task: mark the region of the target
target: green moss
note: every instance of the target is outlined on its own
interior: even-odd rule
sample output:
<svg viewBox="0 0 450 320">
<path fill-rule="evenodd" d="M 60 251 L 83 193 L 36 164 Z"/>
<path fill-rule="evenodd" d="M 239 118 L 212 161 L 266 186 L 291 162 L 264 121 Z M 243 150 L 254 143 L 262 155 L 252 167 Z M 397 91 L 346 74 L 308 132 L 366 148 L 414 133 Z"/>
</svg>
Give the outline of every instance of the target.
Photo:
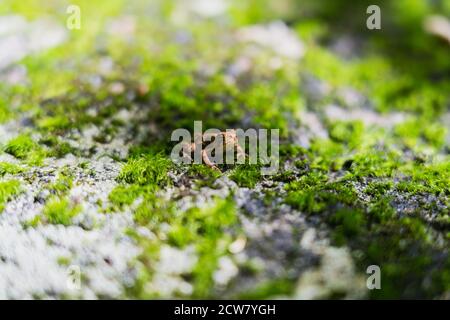
<svg viewBox="0 0 450 320">
<path fill-rule="evenodd" d="M 48 136 L 43 137 L 39 142 L 44 145 L 50 148 L 50 149 L 47 153 L 48 156 L 51 157 L 61 158 L 65 156 L 70 153 L 74 154 L 75 155 L 79 155 L 79 151 L 74 148 L 67 142 L 64 142 L 56 136 L 50 135 L 46 135 Z"/>
<path fill-rule="evenodd" d="M 299 146 L 292 144 L 281 144 L 279 147 L 279 154 L 281 157 L 285 157 L 289 159 L 301 156 L 306 154 L 307 150 Z"/>
<path fill-rule="evenodd" d="M 40 163 L 45 155 L 44 151 L 42 149 L 28 134 L 22 134 L 9 141 L 4 148 L 5 152 L 10 154 L 17 158 L 22 160 L 26 160 L 31 163 L 36 164 Z"/>
<path fill-rule="evenodd" d="M 146 193 L 143 198 L 142 202 L 139 206 L 135 211 L 133 217 L 135 222 L 141 225 L 147 225 L 156 226 L 160 223 L 164 222 L 170 217 L 172 213 L 173 207 L 170 203 L 164 201 L 152 193 Z"/>
<path fill-rule="evenodd" d="M 132 158 L 127 161 L 117 179 L 130 184 L 147 185 L 153 185 L 162 187 L 168 185 L 171 181 L 167 175 L 169 170 L 172 166 L 171 160 L 161 154 L 150 154 L 136 158 Z"/>
<path fill-rule="evenodd" d="M 145 225 L 161 239 L 168 239 L 159 241 L 144 239 L 136 235 L 138 241 L 143 241 L 143 245 L 148 249 L 140 259 L 147 267 L 135 289 L 135 295 L 148 297 L 156 295 L 145 290 L 145 281 L 151 281 L 152 273 L 152 260 L 157 259 L 158 249 L 163 242 L 173 246 L 183 248 L 187 246 L 195 246 L 198 261 L 192 272 L 186 275 L 191 278 L 194 289 L 193 297 L 211 297 L 213 293 L 213 273 L 217 270 L 219 258 L 227 254 L 227 248 L 232 240 L 229 230 L 236 225 L 237 221 L 235 203 L 230 199 L 215 199 L 202 208 L 195 207 L 185 211 L 181 211 L 158 198 L 147 194 L 135 212 L 135 218 L 138 223 Z M 166 228 L 160 227 L 166 224 Z"/>
<path fill-rule="evenodd" d="M 372 222 L 379 223 L 383 225 L 395 221 L 395 211 L 391 204 L 392 199 L 388 196 L 381 196 L 380 198 L 371 202 L 368 206 L 368 211 L 369 221 Z"/>
<path fill-rule="evenodd" d="M 212 188 L 215 181 L 221 176 L 220 172 L 206 165 L 200 164 L 191 164 L 188 169 L 187 175 L 191 181 L 191 179 L 195 181 L 197 187 L 201 187 L 206 186 Z"/>
<path fill-rule="evenodd" d="M 255 114 L 254 118 L 254 122 L 267 129 L 275 128 L 280 130 L 280 137 L 287 137 L 287 119 L 280 110 L 289 111 L 289 109 L 298 108 L 302 103 L 296 91 L 290 98 L 287 94 L 285 100 L 281 100 L 277 92 L 290 90 L 285 84 L 280 83 L 275 78 L 271 83 L 265 82 L 259 82 L 250 87 L 247 91 L 243 92 L 239 98 L 250 111 Z"/>
<path fill-rule="evenodd" d="M 355 148 L 360 144 L 364 127 L 361 121 L 346 122 L 340 121 L 336 121 L 331 124 L 329 132 L 331 138 L 336 141 L 348 144 L 350 148 Z"/>
<path fill-rule="evenodd" d="M 126 183 L 118 186 L 109 194 L 109 199 L 114 208 L 121 209 L 127 205 L 131 205 L 138 197 L 142 197 L 142 201 L 135 212 L 134 218 L 137 223 L 145 225 L 157 217 L 159 212 L 165 210 L 169 209 L 162 201 L 157 198 L 155 194 L 159 188 L 169 185 L 171 181 L 168 175 L 169 170 L 173 165 L 171 161 L 161 153 L 153 153 L 146 149 L 135 149 L 127 162 L 123 167 L 117 179 L 119 182 Z"/>
<path fill-rule="evenodd" d="M 20 159 L 24 159 L 36 146 L 35 142 L 32 140 L 30 136 L 26 135 L 19 135 L 19 136 L 9 141 L 7 145 L 5 146 L 4 151 Z"/>
<path fill-rule="evenodd" d="M 68 193 L 71 189 L 73 185 L 73 177 L 71 173 L 67 167 L 66 168 L 61 170 L 58 174 L 56 181 L 48 185 L 48 189 L 51 193 L 59 196 L 63 196 L 68 194 Z"/>
<path fill-rule="evenodd" d="M 108 196 L 109 201 L 116 207 L 120 209 L 127 205 L 131 205 L 134 201 L 142 192 L 142 187 L 135 185 L 126 186 L 122 185 L 119 185 L 112 190 Z"/>
<path fill-rule="evenodd" d="M 315 196 L 315 192 L 310 190 L 305 190 L 303 191 L 298 191 L 290 192 L 286 198 L 285 197 L 285 202 L 293 207 L 302 211 L 311 212 L 309 213 L 319 212 L 324 209 L 325 204 L 316 201 Z"/>
<path fill-rule="evenodd" d="M 132 210 L 136 224 L 149 230 L 156 236 L 149 240 L 135 232 L 133 236 L 144 251 L 139 261 L 144 269 L 132 294 L 142 297 L 158 297 L 158 292 L 146 292 L 146 284 L 151 281 L 161 245 L 196 248 L 199 261 L 194 271 L 181 277 L 194 284 L 194 297 L 217 297 L 212 279 L 218 260 L 226 254 L 226 245 L 240 230 L 232 199 L 217 199 L 209 206 L 182 211 L 175 204 L 191 190 L 178 189 L 169 200 L 165 188 L 171 184 L 170 170 L 183 174 L 181 184 L 192 188 L 213 187 L 220 173 L 202 165 L 180 168 L 172 165 L 167 156 L 171 148 L 169 133 L 178 128 L 193 129 L 193 120 L 202 120 L 205 128 L 277 128 L 281 130 L 281 163 L 294 164 L 292 168 L 263 180 L 285 185 L 287 195 L 283 200 L 315 223 L 327 224 L 333 245 L 348 245 L 361 271 L 371 264 L 382 265 L 383 289 L 371 291 L 371 297 L 440 297 L 449 290 L 448 236 L 449 177 L 447 127 L 440 115 L 447 113 L 450 93 L 448 44 L 418 28 L 429 15 L 450 15 L 449 1 L 398 0 L 383 4 L 383 33 L 361 29 L 366 17 L 353 12 L 363 12 L 370 2 L 310 0 L 300 2 L 292 0 L 230 1 L 222 23 L 216 26 L 215 19 L 198 19 L 183 26 L 189 39 L 178 44 L 179 28 L 171 24 L 179 4 L 172 1 L 155 1 L 149 10 L 162 13 L 156 23 L 136 13 L 149 11 L 145 3 L 114 0 L 99 3 L 79 0 L 83 16 L 83 31 L 70 30 L 70 41 L 45 52 L 29 55 L 19 62 L 27 69 L 27 83 L 23 85 L 0 84 L 0 123 L 22 114 L 32 119 L 30 130 L 8 142 L 4 150 L 29 165 L 39 165 L 44 157 L 63 157 L 70 153 L 88 158 L 96 152 L 95 147 L 74 150 L 67 141 L 74 138 L 87 126 L 95 126 L 100 132 L 94 139 L 96 145 L 110 142 L 123 128 L 130 136 L 130 153 L 117 179 L 119 184 L 109 195 L 110 211 Z M 362 124 L 358 121 L 325 120 L 329 139 L 311 139 L 311 148 L 301 148 L 289 142 L 297 139 L 297 127 L 305 125 L 297 114 L 303 110 L 321 116 L 325 106 L 331 103 L 354 109 L 341 93 L 344 88 L 354 89 L 364 97 L 363 110 L 368 106 L 379 112 L 404 111 L 409 120 L 394 127 Z M 248 46 L 222 34 L 235 34 L 241 26 L 269 22 L 281 19 L 299 34 L 307 49 L 301 61 L 281 60 L 280 68 L 272 69 L 275 53 L 260 46 Z M 55 182 L 44 186 L 55 196 L 47 202 L 45 212 L 26 224 L 32 227 L 44 222 L 69 224 L 78 208 L 66 198 L 73 184 L 73 177 L 63 169 Z M 68 17 L 58 4 L 35 4 L 31 1 L 2 1 L 0 10 L 25 16 L 30 21 L 46 14 L 63 23 Z M 259 285 L 242 297 L 259 298 L 290 293 L 296 279 L 275 278 Z M 237 165 L 226 173 L 241 187 L 254 188 L 262 179 L 259 166 Z M 110 20 L 123 14 L 124 10 L 136 19 L 136 32 L 125 40 L 104 30 Z M 0 183 L 0 205 L 12 198 L 19 190 L 7 181 Z M 343 56 L 334 44 L 346 38 L 357 40 L 351 57 Z M 0 176 L 21 174 L 25 167 L 0 162 Z M 263 186 L 263 205 L 269 207 L 283 195 Z M 327 90 L 317 97 L 306 86 L 311 77 L 319 79 Z M 139 110 L 139 119 L 117 120 L 120 110 Z M 234 76 L 232 68 L 247 60 L 249 69 Z M 123 93 L 111 93 L 110 84 L 121 82 L 125 89 Z M 114 68 L 108 72 L 99 67 L 110 57 Z M 79 167 L 90 175 L 89 159 Z M 148 85 L 149 91 L 139 94 L 139 84 Z M 42 137 L 38 143 L 32 140 L 37 134 Z M 147 33 L 154 35 L 149 44 Z"/>
<path fill-rule="evenodd" d="M 334 241 L 338 244 L 346 244 L 346 239 L 355 237 L 361 233 L 366 229 L 367 222 L 366 217 L 364 211 L 357 209 L 342 208 L 337 210 L 330 218 L 329 221 L 330 225 L 334 226 L 333 231 Z"/>
<path fill-rule="evenodd" d="M 277 174 L 274 175 L 272 179 L 273 181 L 277 181 L 286 182 L 293 181 L 295 178 L 295 174 L 293 171 L 289 170 L 284 170 L 286 171 L 282 171 Z"/>
<path fill-rule="evenodd" d="M 392 177 L 401 164 L 399 154 L 392 152 L 382 152 L 374 150 L 372 151 L 365 151 L 355 154 L 351 159 L 346 160 L 351 162 L 348 164 L 349 177 L 361 178 L 364 177 Z"/>
<path fill-rule="evenodd" d="M 4 162 L 0 162 L 0 177 L 4 176 L 6 174 L 11 174 L 13 175 L 24 172 L 25 170 L 24 168 L 18 165 L 12 163 Z"/>
<path fill-rule="evenodd" d="M 372 182 L 369 182 L 369 183 L 365 189 L 364 192 L 373 197 L 377 198 L 383 196 L 388 191 L 392 189 L 393 185 L 394 184 L 390 181 L 376 181 Z"/>
<path fill-rule="evenodd" d="M 209 295 L 213 282 L 213 274 L 217 267 L 218 259 L 225 253 L 226 247 L 220 247 L 219 244 L 222 241 L 231 242 L 226 233 L 227 228 L 236 223 L 236 214 L 234 202 L 229 199 L 217 199 L 213 205 L 202 210 L 194 209 L 188 213 L 188 225 L 193 225 L 190 227 L 196 231 L 195 241 L 199 258 L 196 266 L 193 271 L 194 285 L 194 296 L 199 297 L 204 297 Z"/>
<path fill-rule="evenodd" d="M 275 298 L 278 296 L 286 296 L 291 295 L 295 288 L 296 281 L 291 279 L 278 279 L 276 280 L 268 281 L 260 284 L 251 290 L 245 292 L 241 294 L 239 294 L 238 299 L 250 299 L 250 300 L 254 299 L 258 300 L 260 299 Z"/>
<path fill-rule="evenodd" d="M 8 180 L 10 181 L 6 181 L 0 182 L 0 213 L 2 212 L 6 203 L 11 200 L 15 196 L 19 194 L 21 189 L 19 180 Z"/>
<path fill-rule="evenodd" d="M 62 115 L 57 115 L 59 116 L 50 117 L 46 117 L 38 120 L 36 124 L 38 128 L 43 130 L 46 131 L 55 132 L 59 131 L 64 130 L 70 127 L 70 122 L 68 118 L 66 116 Z"/>
<path fill-rule="evenodd" d="M 60 266 L 69 266 L 71 262 L 71 259 L 68 257 L 60 256 L 62 257 L 58 257 L 57 262 Z"/>
<path fill-rule="evenodd" d="M 43 216 L 48 223 L 53 224 L 60 224 L 66 226 L 70 225 L 72 222 L 72 218 L 76 216 L 81 210 L 81 207 L 72 203 L 66 198 L 60 199 L 55 197 L 48 200 L 42 212 Z"/>
<path fill-rule="evenodd" d="M 41 215 L 37 214 L 30 220 L 26 221 L 23 223 L 23 227 L 26 229 L 31 227 L 34 228 L 38 226 L 41 222 L 42 218 Z"/>
<path fill-rule="evenodd" d="M 261 179 L 261 169 L 259 165 L 242 164 L 244 165 L 239 165 L 235 168 L 230 176 L 230 179 L 236 182 L 240 187 L 253 188 Z"/>
<path fill-rule="evenodd" d="M 448 162 L 441 162 L 434 164 L 410 163 L 406 166 L 398 162 L 393 156 L 365 152 L 352 158 L 351 163 L 344 165 L 350 173 L 335 181 L 329 181 L 327 171 L 314 169 L 306 172 L 297 179 L 286 184 L 287 195 L 285 199 L 286 203 L 304 212 L 318 216 L 330 226 L 332 242 L 337 245 L 347 245 L 353 250 L 359 252 L 356 262 L 363 268 L 371 264 L 379 264 L 387 274 L 384 281 L 388 282 L 382 292 L 372 293 L 372 298 L 403 296 L 410 294 L 400 291 L 407 285 L 415 287 L 413 296 L 429 296 L 434 292 L 442 290 L 445 276 L 442 272 L 442 268 L 435 266 L 447 259 L 445 255 L 438 258 L 434 255 L 442 249 L 434 242 L 427 223 L 418 214 L 410 213 L 406 216 L 397 213 L 392 204 L 396 192 L 416 194 L 426 194 L 433 193 L 444 198 L 448 193 Z M 427 205 L 423 205 L 418 211 L 429 210 L 436 210 L 438 214 L 435 224 L 441 228 L 446 228 L 448 217 L 435 206 L 431 209 L 427 209 Z M 423 279 L 428 269 L 433 275 L 433 284 L 427 288 L 423 287 L 418 279 Z M 366 187 L 357 191 L 353 184 L 367 183 Z M 396 183 L 390 177 L 400 174 L 403 180 Z M 360 197 L 360 191 L 371 198 Z M 412 266 L 405 269 L 405 265 Z"/>
<path fill-rule="evenodd" d="M 335 160 L 339 158 L 342 154 L 344 150 L 344 146 L 329 139 L 315 139 L 311 145 L 310 150 L 313 155 L 311 158 L 311 168 L 315 169 L 328 170 L 333 166 Z"/>
<path fill-rule="evenodd" d="M 437 123 L 428 124 L 424 126 L 423 123 L 427 123 L 427 119 L 412 119 L 396 126 L 395 131 L 396 135 L 400 137 L 405 146 L 414 149 L 423 141 L 438 149 L 444 145 L 446 133 L 447 131 L 445 127 Z"/>
<path fill-rule="evenodd" d="M 11 114 L 8 108 L 0 101 L 0 123 L 6 122 L 6 121 L 10 118 Z"/>
<path fill-rule="evenodd" d="M 409 297 L 418 296 L 427 297 L 435 290 L 440 291 L 446 286 L 445 281 L 445 274 L 439 266 L 448 263 L 448 256 L 439 256 L 440 249 L 434 246 L 432 241 L 429 238 L 424 225 L 419 219 L 410 217 L 399 220 L 396 224 L 391 220 L 386 222 L 383 227 L 375 224 L 371 229 L 370 234 L 366 235 L 366 240 L 360 237 L 361 244 L 355 246 L 364 248 L 365 255 L 362 262 L 366 265 L 374 263 L 382 266 L 384 281 L 386 284 L 383 290 L 379 290 L 379 292 L 371 292 L 372 298 L 392 298 L 400 295 Z M 423 276 L 430 276 L 433 280 L 429 286 L 424 287 L 422 282 Z M 405 285 L 412 289 L 411 291 L 402 291 Z"/>
<path fill-rule="evenodd" d="M 322 47 L 313 45 L 308 48 L 305 58 L 305 69 L 316 77 L 329 83 L 335 88 L 346 87 L 353 87 L 364 93 L 374 101 L 376 107 L 381 111 L 396 109 L 415 112 L 419 114 L 435 117 L 445 111 L 445 106 L 449 99 L 442 93 L 449 89 L 450 82 L 444 81 L 430 85 L 420 82 L 414 77 L 397 69 L 398 62 L 393 63 L 381 56 L 374 54 L 363 59 L 344 60 Z"/>
<path fill-rule="evenodd" d="M 411 164 L 401 168 L 402 173 L 407 175 L 408 179 L 404 180 L 397 184 L 397 190 L 408 192 L 414 194 L 421 192 L 431 193 L 437 195 L 450 195 L 450 191 L 449 187 L 450 183 L 450 161 L 445 161 L 424 165 L 422 164 Z"/>
<path fill-rule="evenodd" d="M 331 183 L 320 184 L 314 184 L 321 180 L 312 180 L 311 184 L 299 183 L 301 184 L 291 183 L 286 188 L 291 190 L 288 194 L 285 201 L 292 206 L 308 213 L 315 214 L 329 210 L 334 211 L 342 206 L 348 206 L 352 207 L 358 205 L 360 201 L 354 187 L 349 183 L 344 181 Z M 301 188 L 302 184 L 305 188 Z"/>
<path fill-rule="evenodd" d="M 234 23 L 239 26 L 242 25 L 249 25 L 259 23 L 268 22 L 277 19 L 288 19 L 295 15 L 296 10 L 289 6 L 286 6 L 287 2 L 284 1 L 280 2 L 264 0 L 251 0 L 243 2 L 236 0 L 232 0 L 228 9 L 231 17 Z M 289 2 L 289 5 L 293 5 L 296 9 L 296 2 Z"/>
</svg>

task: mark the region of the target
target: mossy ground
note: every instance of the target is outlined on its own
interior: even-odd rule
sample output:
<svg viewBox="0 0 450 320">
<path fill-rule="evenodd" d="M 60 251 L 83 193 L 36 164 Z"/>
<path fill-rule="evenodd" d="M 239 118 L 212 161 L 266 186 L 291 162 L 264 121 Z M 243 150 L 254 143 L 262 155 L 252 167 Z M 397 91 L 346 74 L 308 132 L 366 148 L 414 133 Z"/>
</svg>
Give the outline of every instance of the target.
<svg viewBox="0 0 450 320">
<path fill-rule="evenodd" d="M 367 2 L 332 1 L 231 1 L 221 14 L 206 17 L 182 1 L 79 1 L 82 17 L 82 30 L 67 30 L 68 40 L 61 45 L 15 62 L 27 69 L 27 80 L 17 83 L 0 82 L 0 123 L 17 125 L 17 134 L 1 143 L 0 181 L 0 210 L 20 194 L 22 180 L 36 187 L 39 170 L 64 159 L 80 159 L 54 173 L 54 180 L 37 183 L 47 194 L 38 213 L 24 223 L 24 228 L 37 228 L 52 224 L 69 227 L 89 206 L 70 192 L 83 183 L 83 177 L 98 177 L 91 164 L 105 156 L 121 166 L 120 174 L 108 180 L 113 186 L 104 199 L 95 201 L 95 210 L 100 216 L 131 214 L 132 220 L 124 232 L 142 251 L 129 266 L 139 270 L 134 282 L 124 285 L 121 297 L 264 298 L 279 296 L 295 297 L 297 279 L 317 265 L 322 253 L 299 246 L 308 228 L 313 229 L 332 246 L 348 248 L 358 273 L 364 274 L 368 265 L 380 265 L 382 272 L 382 289 L 366 292 L 369 298 L 448 298 L 450 293 L 449 218 L 450 177 L 449 138 L 450 46 L 422 30 L 422 21 L 431 14 L 450 15 L 450 1 L 386 1 L 382 6 L 383 30 L 369 32 L 365 27 Z M 193 130 L 194 121 L 203 120 L 203 128 L 251 128 L 280 129 L 280 171 L 274 176 L 261 176 L 259 165 L 224 166 L 222 174 L 203 165 L 175 165 L 170 159 L 170 132 L 181 127 Z M 249 25 L 270 23 L 275 20 L 284 21 L 306 49 L 303 57 L 292 59 L 277 52 L 277 48 L 245 42 L 238 35 Z M 0 13 L 22 15 L 31 21 L 48 14 L 64 27 L 66 2 L 3 1 L 0 5 Z M 188 267 L 170 271 L 163 267 L 169 254 L 186 258 Z M 328 297 L 341 296 L 331 290 Z M 352 51 L 342 50 L 342 42 Z"/>
</svg>

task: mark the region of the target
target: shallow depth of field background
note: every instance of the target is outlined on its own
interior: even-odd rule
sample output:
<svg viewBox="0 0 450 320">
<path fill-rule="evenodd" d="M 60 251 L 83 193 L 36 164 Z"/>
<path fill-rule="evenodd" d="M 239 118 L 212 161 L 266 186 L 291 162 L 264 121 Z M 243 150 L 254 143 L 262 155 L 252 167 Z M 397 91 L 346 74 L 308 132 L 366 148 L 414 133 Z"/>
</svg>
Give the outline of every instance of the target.
<svg viewBox="0 0 450 320">
<path fill-rule="evenodd" d="M 0 299 L 178 298 L 280 298 L 305 299 L 450 298 L 449 142 L 450 112 L 450 0 L 331 1 L 257 0 L 172 0 L 24 1 L 2 0 L 0 10 Z M 170 159 L 170 133 L 177 128 L 193 129 L 195 119 L 203 121 L 203 128 L 280 129 L 280 170 L 275 176 L 261 176 L 260 165 L 220 165 L 221 173 L 203 165 L 175 165 Z M 372 3 L 381 7 L 381 30 L 366 29 L 367 7 Z M 371 264 L 381 267 L 381 290 L 368 290 L 366 270 Z M 81 10 L 81 29 L 67 29 L 68 7 L 76 4 Z"/>
</svg>

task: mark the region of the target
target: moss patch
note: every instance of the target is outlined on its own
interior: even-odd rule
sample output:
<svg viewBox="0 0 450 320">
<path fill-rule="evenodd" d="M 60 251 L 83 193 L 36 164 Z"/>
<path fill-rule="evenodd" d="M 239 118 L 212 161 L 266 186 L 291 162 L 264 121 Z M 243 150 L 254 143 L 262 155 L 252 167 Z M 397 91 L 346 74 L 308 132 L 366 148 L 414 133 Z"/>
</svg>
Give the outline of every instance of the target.
<svg viewBox="0 0 450 320">
<path fill-rule="evenodd" d="M 118 178 L 119 181 L 121 181 L 132 184 L 144 185 L 165 186 L 171 182 L 167 175 L 172 163 L 168 158 L 161 154 L 149 154 L 135 158 L 131 158 L 124 166 Z"/>
<path fill-rule="evenodd" d="M 10 181 L 6 181 L 0 182 L 0 211 L 1 213 L 4 209 L 5 204 L 18 194 L 19 194 L 21 189 L 20 182 L 16 180 L 8 180 Z"/>
<path fill-rule="evenodd" d="M 241 187 L 251 188 L 255 187 L 256 183 L 258 183 L 262 177 L 261 172 L 261 167 L 258 165 L 250 165 L 247 164 L 243 165 L 238 165 L 234 170 L 230 176 L 230 179 L 234 181 Z"/>
<path fill-rule="evenodd" d="M 57 198 L 49 199 L 42 211 L 42 217 L 47 222 L 51 224 L 60 224 L 66 226 L 71 225 L 72 221 L 72 218 L 76 216 L 80 211 L 81 207 L 72 203 L 67 199 L 63 198 L 61 199 Z"/>
<path fill-rule="evenodd" d="M 22 134 L 9 141 L 4 148 L 5 152 L 10 154 L 19 159 L 25 160 L 31 164 L 37 164 L 41 163 L 44 156 L 45 155 L 43 150 L 28 134 Z"/>
</svg>

